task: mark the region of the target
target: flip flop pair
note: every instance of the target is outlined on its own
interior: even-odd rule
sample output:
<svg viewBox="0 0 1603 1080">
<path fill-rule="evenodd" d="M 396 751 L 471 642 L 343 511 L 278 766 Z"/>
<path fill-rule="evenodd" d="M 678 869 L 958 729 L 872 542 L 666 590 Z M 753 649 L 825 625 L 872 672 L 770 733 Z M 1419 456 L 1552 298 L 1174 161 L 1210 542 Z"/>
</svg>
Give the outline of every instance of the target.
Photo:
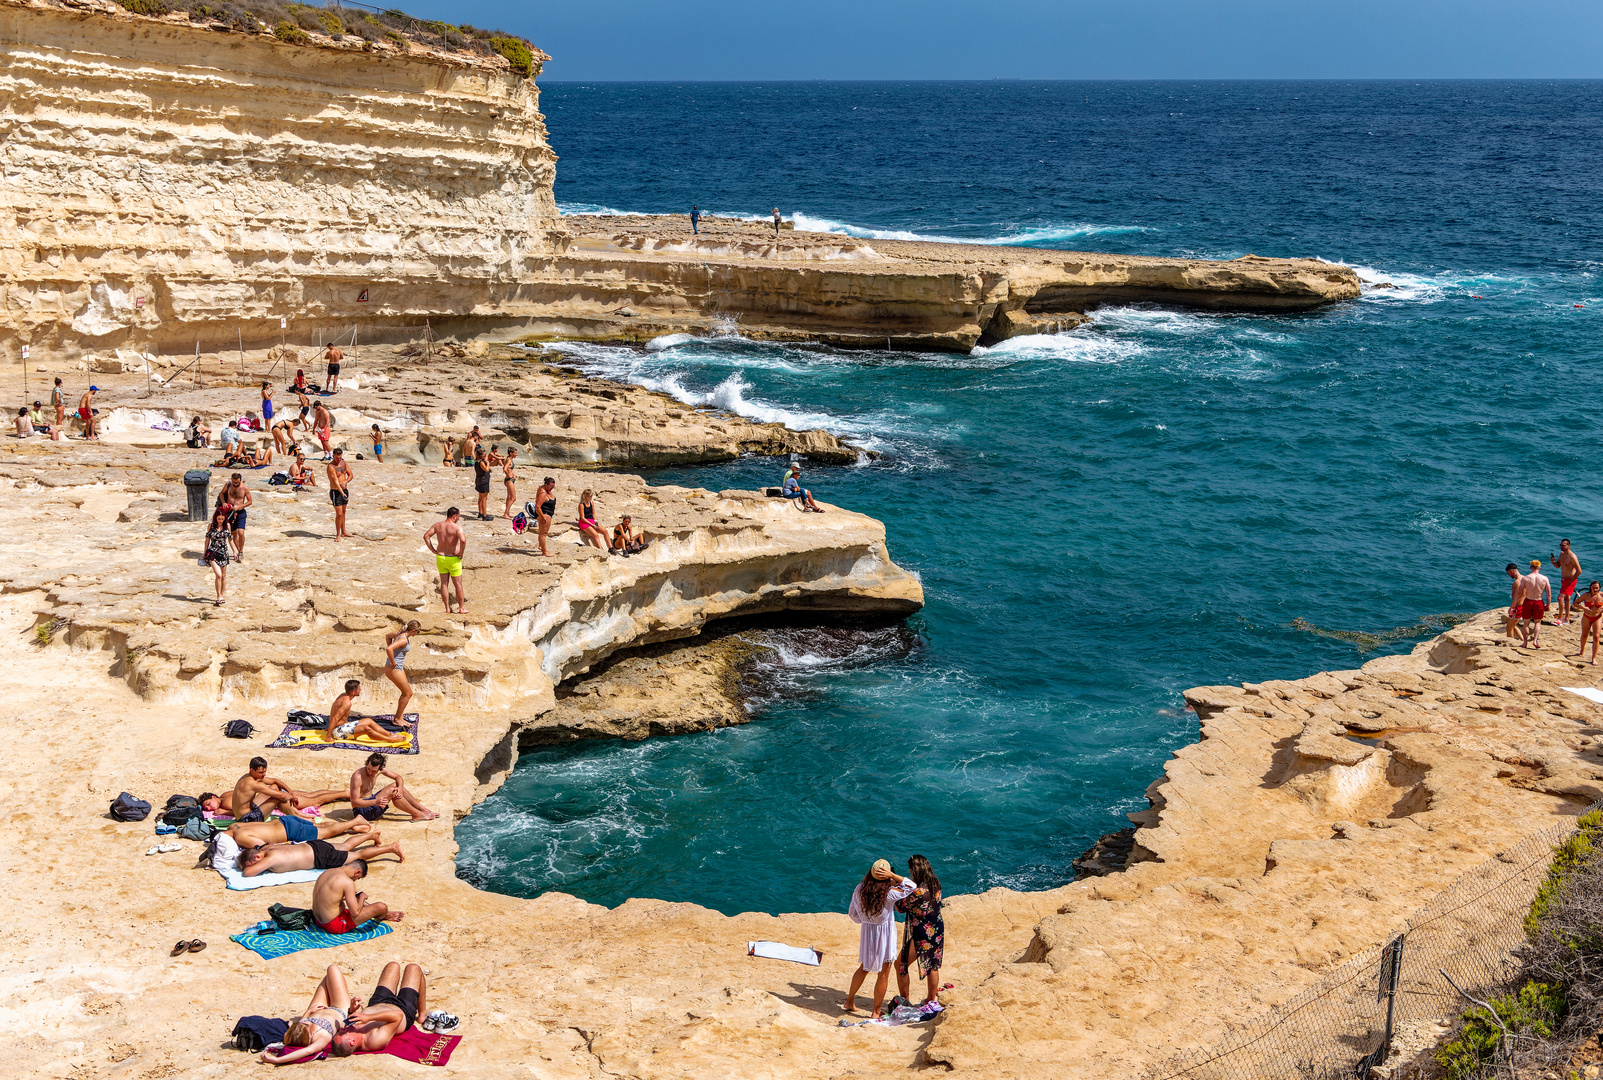
<svg viewBox="0 0 1603 1080">
<path fill-rule="evenodd" d="M 144 853 L 148 856 L 163 853 L 173 852 L 182 850 L 182 845 L 176 843 L 172 844 L 153 845 Z"/>
<path fill-rule="evenodd" d="M 207 947 L 207 943 L 199 939 L 192 940 L 181 940 L 177 942 L 169 954 L 174 957 L 185 953 L 202 951 Z"/>
</svg>

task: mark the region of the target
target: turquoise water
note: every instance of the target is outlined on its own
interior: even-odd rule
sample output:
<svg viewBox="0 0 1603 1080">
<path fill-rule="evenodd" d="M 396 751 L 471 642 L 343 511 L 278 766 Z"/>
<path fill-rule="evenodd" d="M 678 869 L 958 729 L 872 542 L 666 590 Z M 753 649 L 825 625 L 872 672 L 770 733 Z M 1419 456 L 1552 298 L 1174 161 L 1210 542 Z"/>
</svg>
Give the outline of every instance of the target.
<svg viewBox="0 0 1603 1080">
<path fill-rule="evenodd" d="M 1384 632 L 1438 613 L 1485 610 L 1506 598 L 1505 562 L 1546 556 L 1567 535 L 1592 575 L 1603 506 L 1594 479 L 1603 226 L 1602 89 L 1598 84 L 835 84 L 547 87 L 545 102 L 560 163 L 558 201 L 648 212 L 787 208 L 826 228 L 1154 253 L 1312 255 L 1356 265 L 1371 283 L 1361 300 L 1301 316 L 1233 316 L 1138 307 L 1099 310 L 1088 327 L 955 355 L 844 351 L 720 338 L 662 340 L 645 350 L 566 345 L 582 367 L 755 417 L 839 432 L 884 455 L 861 466 L 808 470 L 817 496 L 885 520 L 894 558 L 921 576 L 929 602 L 903 637 L 885 632 L 788 636 L 754 724 L 707 734 L 639 743 L 591 743 L 525 754 L 506 787 L 459 827 L 461 875 L 485 887 L 526 896 L 554 888 L 610 905 L 634 895 L 698 902 L 727 912 L 839 909 L 872 858 L 927 854 L 950 891 L 1048 887 L 1072 879 L 1071 859 L 1138 808 L 1169 753 L 1197 735 L 1179 693 L 1189 685 L 1291 677 L 1356 666 L 1376 654 L 1293 626 Z M 717 489 L 777 483 L 779 462 L 756 460 L 659 473 L 651 479 Z M 604 117 L 631 117 L 628 154 L 605 136 Z"/>
</svg>

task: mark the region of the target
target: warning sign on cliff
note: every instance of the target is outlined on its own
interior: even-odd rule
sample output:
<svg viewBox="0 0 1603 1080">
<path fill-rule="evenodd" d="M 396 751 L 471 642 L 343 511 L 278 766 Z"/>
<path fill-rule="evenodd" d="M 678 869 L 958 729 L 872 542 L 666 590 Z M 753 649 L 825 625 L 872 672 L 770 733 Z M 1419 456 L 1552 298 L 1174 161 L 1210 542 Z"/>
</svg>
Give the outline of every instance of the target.
<svg viewBox="0 0 1603 1080">
<path fill-rule="evenodd" d="M 358 298 L 358 302 L 369 302 L 369 289 L 364 288 L 361 292 Z"/>
</svg>

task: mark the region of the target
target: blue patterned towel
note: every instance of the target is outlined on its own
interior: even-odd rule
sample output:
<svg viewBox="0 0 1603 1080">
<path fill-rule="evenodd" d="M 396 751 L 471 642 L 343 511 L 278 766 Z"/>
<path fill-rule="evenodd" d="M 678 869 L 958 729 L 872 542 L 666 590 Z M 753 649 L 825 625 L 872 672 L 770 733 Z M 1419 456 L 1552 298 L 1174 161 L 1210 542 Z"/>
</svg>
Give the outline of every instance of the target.
<svg viewBox="0 0 1603 1080">
<path fill-rule="evenodd" d="M 388 923 L 371 920 L 349 933 L 334 935 L 317 929 L 294 931 L 281 930 L 270 934 L 259 934 L 253 929 L 231 936 L 231 940 L 269 960 L 303 950 L 330 948 L 349 943 L 368 940 L 391 933 L 393 929 Z"/>
</svg>

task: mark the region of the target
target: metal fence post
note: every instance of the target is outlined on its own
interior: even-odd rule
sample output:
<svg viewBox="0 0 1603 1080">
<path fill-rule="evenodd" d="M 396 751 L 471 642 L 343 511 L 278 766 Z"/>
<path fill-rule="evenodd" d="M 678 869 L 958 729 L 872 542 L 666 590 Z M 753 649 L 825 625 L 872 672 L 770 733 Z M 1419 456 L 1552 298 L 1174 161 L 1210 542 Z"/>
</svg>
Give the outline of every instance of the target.
<svg viewBox="0 0 1603 1080">
<path fill-rule="evenodd" d="M 1396 997 L 1400 981 L 1401 963 L 1406 935 L 1404 931 L 1392 939 L 1381 953 L 1376 1001 L 1387 1000 L 1387 1007 L 1383 1038 L 1379 1046 L 1359 1060 L 1355 1069 L 1356 1080 L 1365 1080 L 1371 1068 L 1382 1065 L 1388 1058 L 1393 1037 Z"/>
</svg>

